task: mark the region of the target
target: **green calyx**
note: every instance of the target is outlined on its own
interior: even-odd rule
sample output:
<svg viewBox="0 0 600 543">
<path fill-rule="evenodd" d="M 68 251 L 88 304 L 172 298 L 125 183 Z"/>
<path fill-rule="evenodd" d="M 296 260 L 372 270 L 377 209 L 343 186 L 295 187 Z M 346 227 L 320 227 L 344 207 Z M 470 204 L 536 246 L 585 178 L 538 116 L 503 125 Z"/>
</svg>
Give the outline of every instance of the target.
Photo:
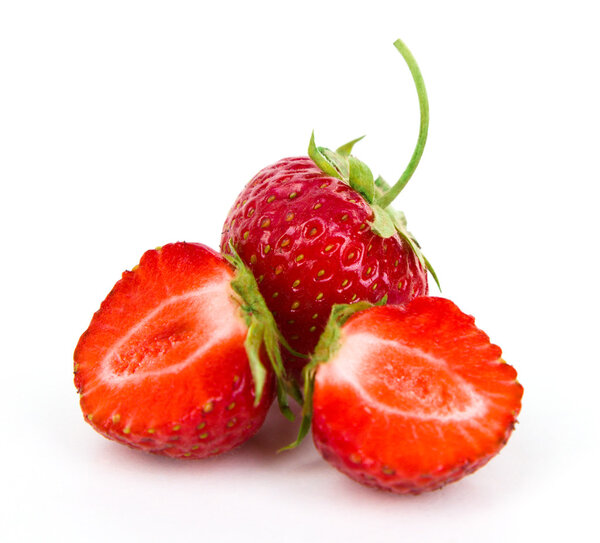
<svg viewBox="0 0 600 543">
<path fill-rule="evenodd" d="M 369 167 L 351 154 L 354 146 L 363 136 L 344 144 L 335 151 L 322 147 L 315 146 L 314 131 L 309 142 L 308 155 L 325 174 L 338 178 L 358 192 L 370 206 L 373 211 L 374 218 L 370 225 L 371 229 L 382 238 L 388 238 L 398 233 L 409 245 L 421 263 L 431 274 L 439 288 L 437 276 L 430 263 L 424 256 L 416 239 L 406 228 L 406 220 L 403 213 L 390 208 L 389 206 L 407 184 L 417 167 L 423 152 L 427 137 L 429 121 L 429 106 L 424 81 L 417 63 L 410 51 L 400 39 L 393 44 L 406 61 L 416 86 L 420 108 L 420 128 L 416 146 L 408 165 L 396 183 L 390 187 L 381 177 L 375 179 Z"/>
<path fill-rule="evenodd" d="M 304 400 L 302 412 L 302 418 L 297 438 L 294 442 L 280 450 L 288 450 L 297 447 L 307 434 L 311 427 L 313 410 L 313 397 L 315 378 L 318 366 L 329 361 L 339 349 L 341 337 L 341 327 L 351 316 L 374 305 L 365 301 L 352 304 L 338 304 L 333 306 L 330 315 L 328 322 L 320 338 L 309 363 L 303 368 L 304 390 Z M 385 305 L 388 299 L 386 295 L 375 305 Z"/>
<path fill-rule="evenodd" d="M 275 375 L 278 404 L 283 415 L 290 420 L 295 419 L 288 402 L 289 395 L 302 404 L 302 397 L 297 385 L 287 377 L 281 355 L 280 346 L 291 349 L 279 331 L 273 317 L 260 293 L 255 279 L 252 273 L 243 263 L 241 259 L 232 246 L 230 246 L 231 254 L 224 257 L 236 268 L 235 276 L 231 283 L 232 288 L 239 297 L 238 301 L 248 327 L 248 331 L 245 342 L 245 349 L 247 354 L 255 388 L 255 407 L 259 404 L 261 400 L 267 375 L 267 371 L 261 360 L 261 351 L 265 352 Z"/>
</svg>

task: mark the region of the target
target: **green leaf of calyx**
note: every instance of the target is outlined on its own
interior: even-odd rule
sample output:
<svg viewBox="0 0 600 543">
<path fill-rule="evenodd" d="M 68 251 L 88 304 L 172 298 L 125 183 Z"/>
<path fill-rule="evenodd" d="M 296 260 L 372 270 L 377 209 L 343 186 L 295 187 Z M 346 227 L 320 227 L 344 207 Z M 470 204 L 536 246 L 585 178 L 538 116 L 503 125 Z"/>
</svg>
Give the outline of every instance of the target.
<svg viewBox="0 0 600 543">
<path fill-rule="evenodd" d="M 287 399 L 289 394 L 301 404 L 301 398 L 294 383 L 289 380 L 286 374 L 281 355 L 280 346 L 284 342 L 273 317 L 260 293 L 255 279 L 252 273 L 245 265 L 230 242 L 229 247 L 231 254 L 224 257 L 237 269 L 234 278 L 231 282 L 232 289 L 239 296 L 238 300 L 242 314 L 248 326 L 248 332 L 245 342 L 245 346 L 255 387 L 255 406 L 260 403 L 262 396 L 267 373 L 260 358 L 260 354 L 263 346 L 272 369 L 275 375 L 278 401 L 281 412 L 290 420 L 294 418 Z"/>
<path fill-rule="evenodd" d="M 349 182 L 351 187 L 362 195 L 366 199 L 368 203 L 373 203 L 375 196 L 375 186 L 373 174 L 369 168 L 365 163 L 354 157 L 351 155 L 348 159 L 349 165 Z"/>
<path fill-rule="evenodd" d="M 314 131 L 313 131 L 310 139 L 308 151 L 309 156 L 318 167 L 327 175 L 338 178 L 345 182 L 348 182 L 349 168 L 347 158 L 332 151 L 326 148 L 316 146 L 314 138 Z"/>
<path fill-rule="evenodd" d="M 333 306 L 330 315 L 328 322 L 321 336 L 309 363 L 303 368 L 304 388 L 304 399 L 301 422 L 296 440 L 292 443 L 278 451 L 289 450 L 298 446 L 307 434 L 311 427 L 313 411 L 313 400 L 315 377 L 319 365 L 329 361 L 339 348 L 342 325 L 354 314 L 373 306 L 370 302 L 363 301 L 352 304 L 338 304 Z M 386 295 L 378 304 L 384 304 L 387 299 Z"/>
<path fill-rule="evenodd" d="M 355 144 L 363 139 L 365 137 L 364 135 L 351 141 L 339 147 L 336 151 L 336 153 L 340 155 L 345 157 L 349 157 Z"/>
<path fill-rule="evenodd" d="M 390 215 L 388 211 L 377 205 L 371 205 L 374 215 L 374 220 L 369 225 L 375 234 L 376 234 L 383 238 L 389 238 L 396 234 L 396 227 L 393 219 Z"/>
</svg>

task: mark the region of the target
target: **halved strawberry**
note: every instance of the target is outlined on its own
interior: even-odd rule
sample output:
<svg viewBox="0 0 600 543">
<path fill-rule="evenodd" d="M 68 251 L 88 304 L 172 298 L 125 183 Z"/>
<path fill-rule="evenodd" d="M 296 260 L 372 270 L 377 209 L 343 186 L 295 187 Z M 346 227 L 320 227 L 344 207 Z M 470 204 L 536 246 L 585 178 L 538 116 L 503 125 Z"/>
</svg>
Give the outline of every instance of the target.
<svg viewBox="0 0 600 543">
<path fill-rule="evenodd" d="M 334 315 L 315 353 L 315 361 L 306 369 L 308 389 L 314 380 L 312 425 L 314 442 L 323 457 L 348 476 L 363 484 L 403 494 L 435 490 L 472 472 L 487 463 L 506 443 L 513 429 L 519 412 L 523 388 L 516 380 L 516 370 L 501 359 L 501 348 L 490 343 L 488 336 L 475 326 L 473 317 L 464 314 L 451 302 L 442 298 L 420 297 L 404 306 L 373 307 L 354 314 L 341 327 L 336 321 L 347 317 L 348 307 Z"/>
<path fill-rule="evenodd" d="M 263 422 L 273 398 L 274 378 L 270 363 L 263 364 L 267 353 L 279 373 L 277 333 L 273 320 L 259 294 L 250 272 L 241 267 L 237 270 L 220 255 L 205 246 L 191 243 L 174 243 L 145 253 L 138 266 L 124 273 L 105 300 L 80 339 L 75 351 L 75 384 L 79 392 L 81 408 L 87 421 L 104 436 L 135 448 L 170 456 L 200 458 L 220 453 L 239 445 L 255 433 Z"/>
</svg>

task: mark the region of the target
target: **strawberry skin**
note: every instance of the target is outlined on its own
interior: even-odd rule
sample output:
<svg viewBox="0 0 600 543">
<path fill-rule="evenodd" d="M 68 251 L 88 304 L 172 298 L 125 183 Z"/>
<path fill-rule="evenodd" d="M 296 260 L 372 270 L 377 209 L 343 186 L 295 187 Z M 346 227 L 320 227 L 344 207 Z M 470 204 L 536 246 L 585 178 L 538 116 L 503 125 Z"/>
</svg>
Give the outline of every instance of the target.
<svg viewBox="0 0 600 543">
<path fill-rule="evenodd" d="M 224 258 L 202 244 L 174 243 L 145 253 L 133 271 L 126 271 L 104 301 L 79 341 L 74 354 L 75 380 L 84 417 L 97 431 L 106 437 L 134 448 L 172 457 L 202 458 L 230 450 L 244 442 L 260 428 L 273 398 L 273 375 L 268 373 L 260 402 L 255 406 L 255 388 L 244 344 L 248 328 L 231 284 L 236 271 Z"/>
<path fill-rule="evenodd" d="M 254 272 L 261 292 L 283 335 L 293 349 L 303 354 L 312 352 L 326 323 L 333 305 L 363 300 L 377 302 L 386 295 L 388 303 L 401 304 L 428 292 L 427 272 L 405 239 L 396 234 L 384 239 L 372 231 L 370 224 L 374 218 L 372 209 L 359 193 L 339 179 L 326 175 L 308 156 L 284 159 L 260 171 L 241 192 L 224 224 L 221 247 L 226 253 L 231 242 L 245 264 Z M 297 379 L 306 361 L 284 352 L 286 366 Z"/>
<path fill-rule="evenodd" d="M 375 307 L 356 313 L 341 327 L 339 343 L 329 361 L 317 366 L 314 384 L 312 429 L 315 445 L 325 459 L 346 475 L 363 484 L 400 494 L 414 494 L 437 489 L 474 471 L 488 462 L 506 443 L 514 427 L 520 408 L 523 388 L 516 380 L 516 370 L 502 360 L 500 348 L 490 343 L 487 335 L 476 327 L 473 318 L 464 314 L 450 301 L 439 298 L 420 297 L 404 306 Z"/>
</svg>

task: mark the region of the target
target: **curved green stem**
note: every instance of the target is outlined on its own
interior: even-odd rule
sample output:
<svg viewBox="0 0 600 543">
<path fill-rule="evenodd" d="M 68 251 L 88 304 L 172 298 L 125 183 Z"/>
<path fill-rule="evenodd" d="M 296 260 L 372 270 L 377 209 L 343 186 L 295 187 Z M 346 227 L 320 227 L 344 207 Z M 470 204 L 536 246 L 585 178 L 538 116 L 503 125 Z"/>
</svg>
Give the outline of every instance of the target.
<svg viewBox="0 0 600 543">
<path fill-rule="evenodd" d="M 377 199 L 376 203 L 383 208 L 388 207 L 406 185 L 410 179 L 418 165 L 424 149 L 427 137 L 429 120 L 429 105 L 424 82 L 419 68 L 415 59 L 410 51 L 402 41 L 399 39 L 394 42 L 394 45 L 401 54 L 407 63 L 416 86 L 420 108 L 420 127 L 419 134 L 416 146 L 410 161 L 405 170 L 399 179 L 393 186 Z"/>
</svg>

